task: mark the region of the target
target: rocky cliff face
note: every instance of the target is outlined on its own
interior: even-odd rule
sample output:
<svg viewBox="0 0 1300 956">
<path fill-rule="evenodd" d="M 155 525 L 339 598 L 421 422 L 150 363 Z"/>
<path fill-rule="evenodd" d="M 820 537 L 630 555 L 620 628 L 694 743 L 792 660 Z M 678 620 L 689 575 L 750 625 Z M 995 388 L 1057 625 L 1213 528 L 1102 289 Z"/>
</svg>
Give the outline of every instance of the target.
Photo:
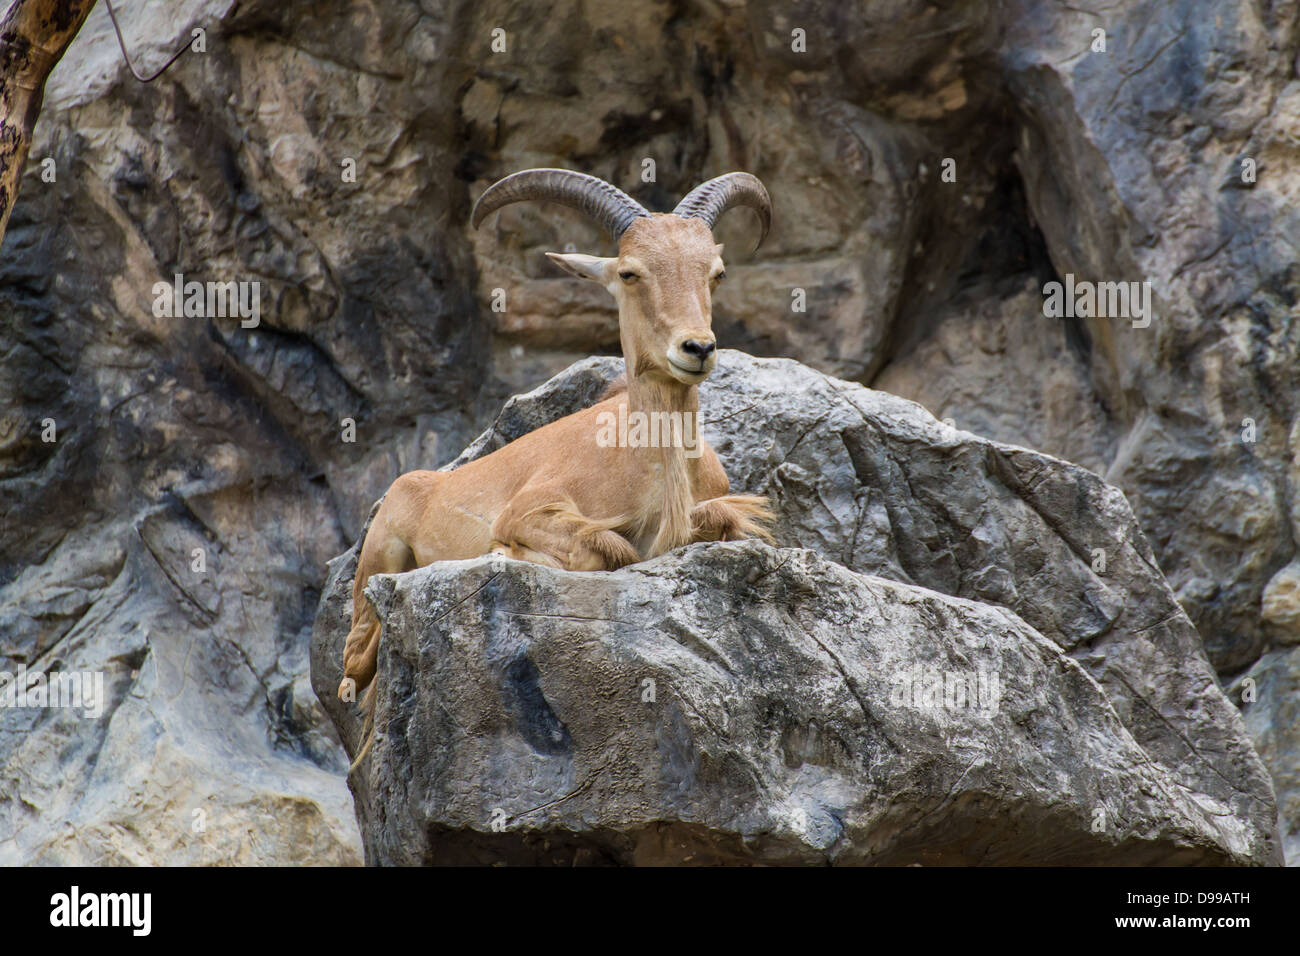
<svg viewBox="0 0 1300 956">
<path fill-rule="evenodd" d="M 1052 4 L 717 4 L 338 2 L 194 1 L 124 10 L 126 38 L 146 70 L 202 25 L 207 43 L 150 86 L 128 79 L 101 7 L 55 73 L 0 265 L 0 668 L 96 668 L 107 675 L 107 714 L 98 721 L 22 711 L 0 713 L 0 860 L 360 860 L 337 740 L 306 684 L 306 647 L 326 560 L 353 541 L 370 504 L 400 470 L 441 465 L 473 436 L 503 400 L 588 354 L 616 348 L 613 314 L 599 291 L 554 275 L 540 251 L 608 249 L 590 224 L 560 209 L 512 207 L 479 235 L 465 231 L 470 199 L 492 178 L 528 165 L 569 165 L 602 175 L 660 209 L 704 177 L 737 167 L 761 176 L 776 200 L 774 232 L 756 257 L 744 213 L 720 225 L 731 275 L 715 303 L 721 344 L 781 356 L 915 400 L 962 429 L 1078 462 L 1124 491 L 1178 602 L 1242 713 L 1277 786 L 1288 847 L 1300 839 L 1293 691 L 1300 679 L 1300 484 L 1296 235 L 1300 235 L 1300 13 L 1294 4 L 1120 3 L 1098 13 Z M 897 576 L 872 565 L 892 505 L 883 491 L 854 543 L 807 538 L 800 511 L 851 506 L 812 497 L 819 471 L 802 465 L 782 498 L 789 539 L 847 567 L 1016 610 L 1028 625 L 1061 647 L 1053 626 L 1024 610 L 1052 589 L 1025 569 L 1010 584 L 955 557 L 989 547 L 978 526 L 932 541 L 929 527 L 897 536 Z M 262 322 L 154 317 L 152 286 L 175 276 L 262 283 Z M 1042 284 L 1069 275 L 1086 282 L 1149 281 L 1152 321 L 1044 318 Z M 1114 612 L 1089 589 L 1051 592 L 1052 614 L 1098 626 Z M 1175 696 L 1133 718 L 1156 726 L 1193 705 Z M 1182 629 L 1167 654 L 1192 654 L 1196 634 Z M 856 450 L 863 476 L 894 467 Z"/>
</svg>

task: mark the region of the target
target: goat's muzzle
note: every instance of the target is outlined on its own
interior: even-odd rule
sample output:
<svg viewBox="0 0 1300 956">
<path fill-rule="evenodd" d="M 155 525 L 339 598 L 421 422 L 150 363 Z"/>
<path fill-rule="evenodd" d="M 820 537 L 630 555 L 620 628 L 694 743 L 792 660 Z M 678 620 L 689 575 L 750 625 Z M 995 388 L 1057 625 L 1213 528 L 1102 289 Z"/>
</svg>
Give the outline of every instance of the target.
<svg viewBox="0 0 1300 956">
<path fill-rule="evenodd" d="M 666 357 L 670 373 L 676 378 L 686 384 L 697 384 L 707 378 L 717 364 L 716 342 L 711 333 L 696 331 L 682 334 L 669 349 Z"/>
</svg>

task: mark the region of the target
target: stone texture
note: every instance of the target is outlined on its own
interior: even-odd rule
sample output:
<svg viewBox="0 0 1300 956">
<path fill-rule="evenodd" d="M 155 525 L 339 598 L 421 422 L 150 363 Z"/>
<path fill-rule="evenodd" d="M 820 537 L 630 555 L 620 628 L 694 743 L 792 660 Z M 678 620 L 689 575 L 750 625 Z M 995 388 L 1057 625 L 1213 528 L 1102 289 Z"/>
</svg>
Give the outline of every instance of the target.
<svg viewBox="0 0 1300 956">
<path fill-rule="evenodd" d="M 612 574 L 563 572 L 492 556 L 376 579 L 372 593 L 385 630 L 375 745 L 358 778 L 358 803 L 368 862 L 380 864 L 1006 864 L 1222 864 L 1246 862 L 1263 849 L 1260 832 L 1216 802 L 1184 791 L 1129 735 L 1102 690 L 1073 659 L 1008 611 L 849 571 L 808 551 L 747 543 L 696 545 Z M 321 691 L 337 685 L 341 634 L 334 630 L 318 662 Z M 925 698 L 931 675 L 954 682 L 950 695 Z"/>
<path fill-rule="evenodd" d="M 1281 570 L 1270 580 L 1262 598 L 1262 616 L 1266 630 L 1270 632 L 1277 644 L 1288 645 L 1300 643 L 1300 562 L 1294 561 Z"/>
<path fill-rule="evenodd" d="M 354 539 L 370 504 L 400 471 L 447 462 L 513 393 L 529 389 L 583 356 L 616 348 L 612 310 L 596 290 L 557 277 L 540 253 L 553 248 L 607 254 L 609 243 L 576 215 L 551 207 L 506 209 L 474 235 L 465 227 L 472 198 L 494 178 L 527 165 L 567 165 L 604 175 L 659 209 L 705 177 L 736 167 L 761 175 L 777 202 L 773 233 L 757 255 L 745 212 L 720 223 L 730 274 L 715 302 L 721 344 L 793 359 L 915 399 L 963 429 L 1079 462 L 1122 489 L 1218 672 L 1229 682 L 1295 641 L 1293 586 L 1300 513 L 1296 243 L 1300 228 L 1300 7 L 1196 0 L 1086 8 L 1022 0 L 991 10 L 984 4 L 770 2 L 688 5 L 562 0 L 556 3 L 150 0 L 121 9 L 127 41 L 142 70 L 156 68 L 198 25 L 207 28 L 207 53 L 185 55 L 160 81 L 141 87 L 127 76 L 101 4 L 53 75 L 21 193 L 0 257 L 0 670 L 37 661 L 108 662 L 120 698 L 156 665 L 164 676 L 141 719 L 241 728 L 243 758 L 283 774 L 258 800 L 289 794 L 323 809 L 311 836 L 359 851 L 328 721 L 297 689 L 324 561 Z M 63 745 L 127 732 L 125 714 L 103 726 L 3 725 L 0 735 L 0 860 L 20 861 L 59 841 L 76 860 L 105 853 L 61 825 L 68 806 L 113 821 L 112 774 L 92 778 L 96 748 Z M 1090 280 L 1151 280 L 1157 315 L 1147 330 L 1112 320 L 1044 320 L 1036 289 L 1065 272 Z M 198 279 L 258 279 L 264 287 L 263 324 L 153 318 L 150 289 L 179 271 Z M 1293 780 L 1300 757 L 1284 734 L 1261 748 L 1278 780 Z M 223 793 L 226 772 L 197 763 L 198 792 Z M 208 548 L 208 579 L 186 578 L 191 549 Z M 179 825 L 161 808 L 136 817 L 159 833 Z M 18 749 L 50 754 L 39 779 L 25 770 Z M 58 443 L 39 440 L 45 417 L 59 422 Z M 489 49 L 495 27 L 508 31 L 507 53 Z M 57 183 L 38 177 L 45 157 L 57 160 Z M 357 422 L 356 443 L 340 441 L 342 418 Z M 806 30 L 807 52 L 790 49 L 793 29 Z M 1090 52 L 1096 28 L 1106 30 L 1107 52 Z M 357 182 L 341 179 L 343 160 L 357 160 Z M 1282 802 L 1291 846 L 1300 823 Z M 505 290 L 506 312 L 490 309 L 492 290 Z M 807 312 L 792 312 L 794 289 L 804 289 Z M 1256 161 L 1256 182 L 1241 179 L 1243 160 Z"/>
<path fill-rule="evenodd" d="M 1287 754 L 1295 752 L 1300 741 L 1300 648 L 1288 647 L 1269 652 L 1228 688 L 1231 699 L 1240 703 L 1244 719 L 1261 757 L 1273 769 L 1273 779 L 1281 819 L 1285 822 L 1300 818 L 1300 774 L 1288 763 Z M 1283 831 L 1285 856 L 1290 862 L 1300 857 L 1300 843 L 1295 830 Z M 1247 681 L 1251 682 L 1248 697 Z"/>
<path fill-rule="evenodd" d="M 824 375 L 797 363 L 722 350 L 714 376 L 701 387 L 702 432 L 721 457 L 736 490 L 767 494 L 778 511 L 776 543 L 817 553 L 695 549 L 635 573 L 542 576 L 493 559 L 379 579 L 371 586 L 386 627 L 377 725 L 389 738 L 354 785 L 370 862 L 448 862 L 463 852 L 531 859 L 509 839 L 485 838 L 484 800 L 514 815 L 527 798 L 558 799 L 585 781 L 606 743 L 574 743 L 566 776 L 512 788 L 539 745 L 515 724 L 487 727 L 480 742 L 466 715 L 492 711 L 491 695 L 515 693 L 505 672 L 501 656 L 531 660 L 529 620 L 554 614 L 561 624 L 538 635 L 538 654 L 549 658 L 551 642 L 564 646 L 536 695 L 602 703 L 612 695 L 609 673 L 570 666 L 572 655 L 618 656 L 618 647 L 676 641 L 723 669 L 742 668 L 726 692 L 744 698 L 751 679 L 774 699 L 791 690 L 777 678 L 808 639 L 788 621 L 835 621 L 836 643 L 861 668 L 883 656 L 887 672 L 954 658 L 945 641 L 1009 644 L 988 635 L 987 621 L 1013 622 L 1017 641 L 1043 641 L 1084 673 L 1164 783 L 1212 818 L 1232 817 L 1245 827 L 1212 839 L 1231 859 L 1267 863 L 1280 860 L 1270 784 L 1236 710 L 1221 693 L 1194 629 L 1165 582 L 1122 494 L 1082 467 L 947 427 L 914 403 Z M 587 842 L 564 843 L 583 811 L 520 823 L 521 831 L 600 858 L 669 860 L 667 847 L 638 856 L 643 829 L 660 820 L 692 850 L 682 825 L 722 860 L 746 857 L 728 841 L 748 842 L 785 798 L 773 794 L 751 822 L 727 822 L 726 809 L 753 799 L 709 790 L 688 805 L 650 796 L 634 806 L 620 804 Z M 623 369 L 619 359 L 587 359 L 531 393 L 512 398 L 492 426 L 448 468 L 488 453 L 518 436 L 584 405 Z M 332 563 L 313 637 L 313 686 L 355 753 L 357 715 L 334 697 L 350 613 L 356 546 Z M 1001 857 L 969 834 L 932 862 L 1092 860 L 1139 863 L 1159 858 L 1107 842 L 1087 849 L 1072 844 L 1088 799 L 1074 792 L 1075 833 L 1059 847 L 1044 835 Z M 833 802 L 827 814 L 864 812 L 868 818 L 815 850 L 846 861 L 900 862 L 918 846 L 875 853 L 877 821 L 862 806 Z M 818 698 L 776 727 L 754 722 L 724 745 L 763 751 L 772 733 L 836 721 Z M 973 634 L 946 633 L 934 646 L 921 622 L 947 621 L 945 610 L 971 602 L 986 616 Z M 693 660 L 677 669 L 655 649 L 632 662 L 672 685 L 694 680 Z M 892 612 L 851 610 L 883 600 L 928 602 L 935 610 L 895 629 Z M 944 759 L 919 739 L 894 744 L 921 760 Z M 887 778 L 850 777 L 841 790 L 890 788 Z M 876 753 L 859 739 L 842 759 L 874 765 Z M 908 585 L 896 590 L 873 578 L 862 586 L 833 564 Z M 788 559 L 796 568 L 759 589 L 739 582 L 764 578 Z M 923 800 L 901 813 L 907 827 L 935 809 Z M 692 761 L 696 727 L 661 749 L 685 748 Z M 793 861 L 808 849 L 776 848 L 770 859 Z M 626 714 L 614 708 L 591 725 L 617 726 Z M 1019 766 L 1014 743 L 991 762 Z M 871 713 L 887 704 L 876 673 Z M 453 682 L 471 670 L 480 675 L 459 692 Z M 950 774 L 930 797 L 941 797 L 958 777 Z M 410 841 L 427 826 L 446 836 Z M 1062 780 L 1071 777 L 1074 758 L 1062 757 Z M 638 751 L 634 764 L 669 759 Z M 787 662 L 766 669 L 752 662 L 769 657 Z M 1020 667 L 990 650 L 1006 673 Z M 1091 723 L 1077 733 L 1113 735 Z M 444 703 L 452 713 L 423 719 Z M 1021 717 L 1034 725 L 1036 704 Z"/>
</svg>

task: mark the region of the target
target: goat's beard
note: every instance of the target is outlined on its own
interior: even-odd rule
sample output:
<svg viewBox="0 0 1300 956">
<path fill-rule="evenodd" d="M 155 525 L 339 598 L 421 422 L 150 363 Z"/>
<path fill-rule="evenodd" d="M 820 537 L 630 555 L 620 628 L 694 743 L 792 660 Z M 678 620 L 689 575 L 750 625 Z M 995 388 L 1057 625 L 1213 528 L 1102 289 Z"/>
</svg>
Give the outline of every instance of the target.
<svg viewBox="0 0 1300 956">
<path fill-rule="evenodd" d="M 694 505 L 687 451 L 684 447 L 673 447 L 642 450 L 662 457 L 661 479 L 663 484 L 658 525 L 647 557 L 652 557 L 692 541 L 691 509 Z M 646 413 L 665 412 L 698 417 L 698 393 L 695 382 L 686 383 L 666 376 L 661 368 L 647 357 L 638 356 L 627 363 L 632 372 L 628 385 L 629 410 Z M 702 440 L 696 428 L 693 436 L 697 443 Z M 696 450 L 689 458 L 698 458 L 700 453 Z"/>
</svg>

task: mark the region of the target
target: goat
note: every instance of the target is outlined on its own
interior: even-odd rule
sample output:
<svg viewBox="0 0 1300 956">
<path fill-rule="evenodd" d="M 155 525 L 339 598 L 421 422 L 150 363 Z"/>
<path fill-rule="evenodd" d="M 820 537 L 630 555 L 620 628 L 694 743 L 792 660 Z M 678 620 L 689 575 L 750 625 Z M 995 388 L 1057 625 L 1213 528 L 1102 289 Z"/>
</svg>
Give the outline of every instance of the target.
<svg viewBox="0 0 1300 956">
<path fill-rule="evenodd" d="M 366 741 L 352 766 L 358 765 L 370 746 L 380 623 L 363 590 L 372 574 L 403 572 L 441 560 L 467 559 L 491 552 L 573 571 L 613 570 L 695 541 L 770 537 L 764 525 L 772 519 L 763 497 L 729 494 L 729 481 L 715 453 L 695 432 L 695 449 L 678 440 L 644 448 L 597 439 L 604 421 L 665 414 L 677 420 L 698 421 L 698 387 L 717 365 L 716 340 L 711 328 L 711 295 L 725 274 L 721 245 L 714 243 L 712 228 L 718 217 L 733 206 L 749 206 L 759 214 L 763 241 L 770 227 L 771 203 L 764 185 L 749 173 L 731 172 L 695 187 L 670 214 L 651 214 L 627 194 L 596 177 L 562 169 L 528 169 L 499 180 L 480 196 L 470 216 L 475 229 L 495 209 L 524 200 L 549 200 L 580 209 L 604 226 L 619 244 L 616 257 L 547 253 L 548 257 L 571 275 L 602 284 L 617 304 L 626 383 L 590 407 L 521 436 L 503 448 L 450 472 L 414 471 L 401 475 L 390 487 L 365 536 L 354 577 L 352 622 L 343 653 L 344 678 L 337 693 L 347 701 L 369 686 L 363 705 Z"/>
</svg>

